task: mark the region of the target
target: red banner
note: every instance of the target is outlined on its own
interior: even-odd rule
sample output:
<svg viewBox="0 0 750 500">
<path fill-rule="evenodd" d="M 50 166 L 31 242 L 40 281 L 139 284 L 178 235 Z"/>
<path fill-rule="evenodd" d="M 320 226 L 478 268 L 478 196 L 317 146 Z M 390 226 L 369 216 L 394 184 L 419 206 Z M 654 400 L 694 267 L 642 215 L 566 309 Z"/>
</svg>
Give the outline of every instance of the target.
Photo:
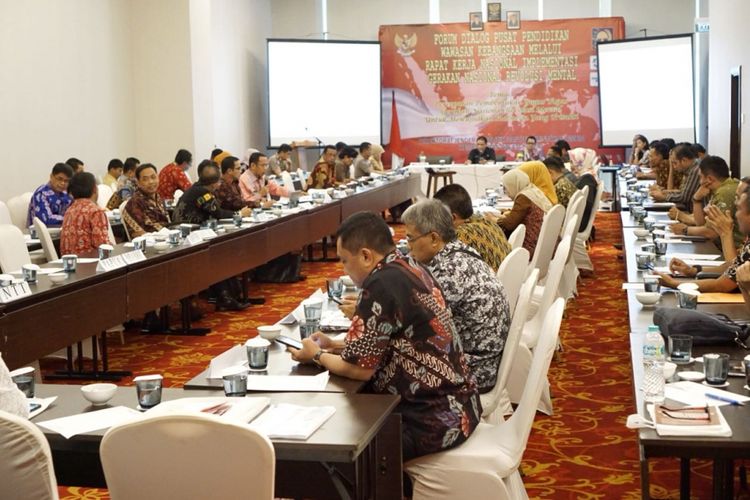
<svg viewBox="0 0 750 500">
<path fill-rule="evenodd" d="M 470 31 L 469 23 L 381 26 L 379 32 L 382 60 L 383 116 L 383 135 L 387 150 L 414 162 L 421 152 L 427 155 L 451 155 L 457 163 L 464 162 L 478 135 L 487 135 L 490 147 L 511 161 L 522 148 L 528 135 L 534 135 L 543 152 L 558 139 L 565 139 L 574 147 L 597 149 L 600 142 L 598 92 L 595 43 L 600 40 L 621 39 L 624 35 L 624 19 L 618 17 L 538 21 L 522 21 L 520 29 L 508 29 L 505 22 L 485 22 L 482 31 Z M 607 150 L 607 154 L 616 161 L 622 160 L 622 150 Z"/>
</svg>

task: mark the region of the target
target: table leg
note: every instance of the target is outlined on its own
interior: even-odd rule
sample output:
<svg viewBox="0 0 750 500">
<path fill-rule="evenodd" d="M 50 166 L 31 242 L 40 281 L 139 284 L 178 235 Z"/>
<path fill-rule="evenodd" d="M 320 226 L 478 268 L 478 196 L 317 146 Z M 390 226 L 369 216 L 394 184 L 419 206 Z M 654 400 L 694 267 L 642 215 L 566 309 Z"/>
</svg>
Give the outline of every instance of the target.
<svg viewBox="0 0 750 500">
<path fill-rule="evenodd" d="M 650 499 L 649 470 L 647 457 L 645 457 L 643 448 L 644 447 L 640 446 L 640 461 L 641 483 L 642 499 L 646 500 Z"/>
<path fill-rule="evenodd" d="M 371 467 L 371 483 L 374 488 L 374 495 L 370 495 L 370 498 L 383 499 L 401 498 L 403 494 L 403 477 L 401 431 L 401 414 L 390 414 L 386 421 L 375 439 L 375 460 Z"/>
<path fill-rule="evenodd" d="M 713 499 L 718 500 L 729 499 L 733 498 L 733 460 L 729 459 L 715 459 L 713 466 Z"/>
<path fill-rule="evenodd" d="M 680 500 L 690 500 L 690 485 L 691 475 L 690 462 L 690 458 L 680 458 Z"/>
</svg>

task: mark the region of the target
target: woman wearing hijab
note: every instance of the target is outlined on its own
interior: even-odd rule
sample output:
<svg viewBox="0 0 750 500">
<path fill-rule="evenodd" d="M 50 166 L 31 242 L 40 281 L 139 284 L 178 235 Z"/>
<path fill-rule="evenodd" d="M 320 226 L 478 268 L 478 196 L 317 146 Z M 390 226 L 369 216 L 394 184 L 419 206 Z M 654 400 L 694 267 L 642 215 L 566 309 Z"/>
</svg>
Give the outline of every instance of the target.
<svg viewBox="0 0 750 500">
<path fill-rule="evenodd" d="M 539 190 L 543 192 L 552 205 L 559 204 L 558 200 L 552 179 L 545 165 L 540 161 L 531 161 L 523 164 L 518 168 L 526 174 L 532 184 L 536 186 Z"/>
<path fill-rule="evenodd" d="M 545 214 L 553 205 L 541 190 L 532 183 L 526 173 L 518 168 L 505 173 L 502 178 L 506 193 L 514 200 L 512 209 L 499 217 L 497 222 L 507 235 L 511 234 L 519 224 L 524 224 L 526 228 L 525 238 L 522 246 L 533 256 Z"/>
<path fill-rule="evenodd" d="M 384 149 L 382 145 L 378 144 L 371 144 L 371 155 L 369 160 L 374 170 L 380 172 L 384 172 L 384 167 L 382 161 L 382 154 L 384 153 Z"/>
</svg>

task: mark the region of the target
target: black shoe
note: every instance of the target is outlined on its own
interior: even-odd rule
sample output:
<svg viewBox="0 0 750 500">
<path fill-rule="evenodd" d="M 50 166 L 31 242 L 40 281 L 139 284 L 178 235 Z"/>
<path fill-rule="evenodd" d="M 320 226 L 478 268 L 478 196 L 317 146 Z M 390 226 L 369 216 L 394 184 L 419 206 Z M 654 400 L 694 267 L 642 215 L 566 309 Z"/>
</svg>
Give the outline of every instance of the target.
<svg viewBox="0 0 750 500">
<path fill-rule="evenodd" d="M 252 298 L 254 297 L 250 297 L 246 299 L 246 302 L 253 305 L 262 305 L 266 302 L 265 298 L 260 297 Z"/>
<path fill-rule="evenodd" d="M 623 245 L 618 243 L 619 244 L 613 244 L 613 247 L 618 250 L 622 250 L 623 249 Z"/>
<path fill-rule="evenodd" d="M 308 276 L 304 275 L 301 274 L 297 276 L 296 280 L 297 282 L 306 280 Z"/>
<path fill-rule="evenodd" d="M 141 327 L 140 329 L 141 333 L 157 333 L 163 331 L 162 325 L 160 319 L 156 313 L 152 312 L 148 312 L 141 323 Z"/>
<path fill-rule="evenodd" d="M 227 294 L 222 296 L 217 300 L 216 307 L 216 311 L 241 311 L 247 309 L 251 304 L 240 302 L 233 298 Z"/>
</svg>

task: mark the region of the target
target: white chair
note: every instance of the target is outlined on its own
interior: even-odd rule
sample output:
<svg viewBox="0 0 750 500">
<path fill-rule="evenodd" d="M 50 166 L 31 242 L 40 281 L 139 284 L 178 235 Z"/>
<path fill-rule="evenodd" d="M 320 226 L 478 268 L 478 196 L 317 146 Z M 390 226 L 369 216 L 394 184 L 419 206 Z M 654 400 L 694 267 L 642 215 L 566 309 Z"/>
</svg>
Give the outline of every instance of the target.
<svg viewBox="0 0 750 500">
<path fill-rule="evenodd" d="M 507 381 L 510 374 L 511 368 L 521 337 L 526 320 L 526 315 L 533 291 L 537 281 L 538 270 L 534 269 L 524 283 L 520 290 L 515 308 L 511 308 L 512 320 L 504 347 L 495 386 L 491 391 L 480 396 L 483 411 L 481 419 L 485 422 L 494 424 L 502 422 L 504 416 L 513 412 L 506 388 Z"/>
<path fill-rule="evenodd" d="M 0 479 L 0 498 L 7 499 L 28 499 L 55 500 L 59 499 L 50 448 L 47 439 L 37 426 L 26 419 L 0 410 Z"/>
<path fill-rule="evenodd" d="M 511 402 L 517 403 L 521 399 L 529 372 L 532 356 L 532 351 L 536 346 L 542 333 L 542 328 L 546 313 L 550 308 L 558 295 L 559 282 L 571 249 L 571 239 L 567 235 L 560 242 L 550 265 L 542 296 L 535 314 L 524 324 L 521 342 L 515 356 L 507 386 Z M 539 405 L 539 410 L 549 415 L 553 414 L 553 409 L 548 383 L 542 394 Z"/>
<path fill-rule="evenodd" d="M 555 248 L 565 215 L 565 208 L 559 204 L 554 206 L 545 214 L 536 246 L 530 263 L 529 270 L 536 268 L 540 270 L 539 281 L 543 283 L 546 279 L 549 264 L 555 251 Z"/>
<path fill-rule="evenodd" d="M 503 284 L 509 303 L 511 312 L 515 309 L 519 292 L 526 275 L 526 269 L 529 263 L 529 254 L 527 250 L 521 247 L 513 250 L 504 258 L 496 273 L 497 279 Z"/>
<path fill-rule="evenodd" d="M 23 234 L 20 229 L 13 225 L 0 225 L 0 264 L 0 268 L 5 273 L 9 273 L 19 271 L 24 264 L 30 264 L 31 260 L 28 251 Z"/>
<path fill-rule="evenodd" d="M 273 446 L 267 438 L 246 426 L 213 417 L 193 414 L 156 416 L 110 428 L 102 439 L 100 447 L 101 460 L 109 493 L 112 499 L 214 498 L 227 499 L 272 499 L 274 494 L 275 454 Z M 249 472 L 253 480 L 248 484 Z"/>
<path fill-rule="evenodd" d="M 114 192 L 113 188 L 109 185 L 103 184 L 99 184 L 97 187 L 98 196 L 97 201 L 98 206 L 102 208 L 106 208 L 107 204 Z"/>
<path fill-rule="evenodd" d="M 567 300 L 571 299 L 577 292 L 577 280 L 579 275 L 579 271 L 575 264 L 575 260 L 571 251 L 565 266 L 559 287 L 559 296 Z M 576 240 L 581 219 L 582 219 L 586 200 L 583 196 L 577 196 L 569 206 L 568 212 L 572 215 L 563 227 L 563 232 L 561 236 L 569 235 L 574 245 Z M 572 225 L 569 221 L 576 219 L 576 224 Z"/>
<path fill-rule="evenodd" d="M 13 224 L 11 217 L 10 212 L 6 203 L 0 200 L 0 224 Z"/>
<path fill-rule="evenodd" d="M 24 232 L 28 229 L 27 222 L 30 200 L 31 202 L 32 193 L 28 192 L 21 195 L 11 198 L 7 203 L 13 225 L 14 225 Z"/>
<path fill-rule="evenodd" d="M 119 210 L 122 218 L 123 217 L 125 213 L 124 209 L 127 204 L 129 200 L 124 200 L 119 206 Z M 126 225 L 124 221 L 122 223 L 127 240 L 130 241 L 131 239 L 128 228 L 127 223 Z M 114 237 L 112 234 L 112 238 L 114 239 Z"/>
<path fill-rule="evenodd" d="M 544 386 L 556 343 L 565 302 L 558 299 L 550 309 L 544 322 L 544 333 L 534 353 L 526 390 L 515 413 L 504 423 L 497 425 L 481 423 L 466 442 L 453 449 L 417 458 L 404 464 L 404 469 L 414 483 L 414 500 L 428 499 L 491 498 L 528 499 L 527 494 L 518 469 L 533 425 L 537 405 Z"/>
<path fill-rule="evenodd" d="M 590 216 L 588 223 L 584 230 L 578 233 L 573 246 L 573 252 L 575 263 L 577 268 L 593 271 L 593 265 L 587 251 L 587 243 L 590 237 L 596 215 L 599 210 L 604 187 L 603 181 L 599 181 Z"/>
<path fill-rule="evenodd" d="M 509 242 L 511 248 L 514 249 L 520 248 L 523 244 L 525 237 L 526 232 L 526 228 L 524 224 L 519 224 L 516 228 L 511 234 L 508 239 L 508 244 Z"/>
<path fill-rule="evenodd" d="M 176 205 L 180 198 L 183 194 L 183 191 L 179 189 L 176 189 L 173 196 L 173 201 L 175 205 Z"/>
<path fill-rule="evenodd" d="M 40 240 L 45 257 L 48 262 L 54 261 L 59 258 L 49 231 L 47 227 L 38 217 L 34 217 L 33 222 L 37 235 Z"/>
</svg>

